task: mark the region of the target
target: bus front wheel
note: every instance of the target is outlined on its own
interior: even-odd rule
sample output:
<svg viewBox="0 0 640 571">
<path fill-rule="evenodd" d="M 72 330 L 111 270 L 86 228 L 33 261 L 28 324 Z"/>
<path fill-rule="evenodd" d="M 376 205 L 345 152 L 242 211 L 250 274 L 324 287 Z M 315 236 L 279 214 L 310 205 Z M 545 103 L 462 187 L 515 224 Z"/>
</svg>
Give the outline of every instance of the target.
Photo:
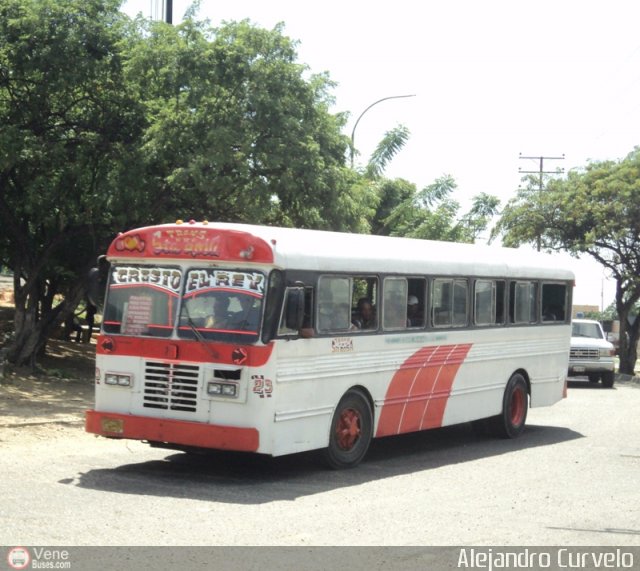
<svg viewBox="0 0 640 571">
<path fill-rule="evenodd" d="M 491 427 L 496 435 L 503 438 L 515 438 L 519 436 L 524 429 L 528 408 L 528 393 L 526 379 L 520 374 L 516 372 L 510 379 L 505 390 L 503 401 L 502 413 L 491 419 Z"/>
<path fill-rule="evenodd" d="M 343 396 L 335 410 L 331 423 L 329 443 L 328 447 L 325 451 L 325 459 L 331 468 L 337 469 L 354 468 L 364 457 L 369 447 L 372 437 L 373 417 L 370 404 L 362 392 L 355 390 L 350 390 Z"/>
</svg>

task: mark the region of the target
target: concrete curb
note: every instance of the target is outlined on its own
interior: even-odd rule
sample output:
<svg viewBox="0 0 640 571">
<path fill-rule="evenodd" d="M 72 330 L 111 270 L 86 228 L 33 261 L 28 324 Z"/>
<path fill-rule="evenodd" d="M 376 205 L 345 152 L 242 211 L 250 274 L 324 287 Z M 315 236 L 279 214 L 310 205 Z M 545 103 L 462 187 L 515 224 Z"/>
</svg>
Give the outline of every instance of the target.
<svg viewBox="0 0 640 571">
<path fill-rule="evenodd" d="M 640 385 L 640 378 L 639 376 L 617 373 L 615 375 L 615 383 L 626 383 Z"/>
</svg>

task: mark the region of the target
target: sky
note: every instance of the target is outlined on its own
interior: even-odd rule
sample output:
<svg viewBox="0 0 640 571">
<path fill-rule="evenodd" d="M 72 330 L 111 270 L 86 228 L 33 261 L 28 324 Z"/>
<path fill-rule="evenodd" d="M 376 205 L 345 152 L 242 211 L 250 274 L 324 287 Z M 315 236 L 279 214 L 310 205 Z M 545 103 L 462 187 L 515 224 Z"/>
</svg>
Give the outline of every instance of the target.
<svg viewBox="0 0 640 571">
<path fill-rule="evenodd" d="M 498 196 L 504 204 L 515 195 L 524 171 L 539 170 L 539 161 L 520 157 L 565 157 L 544 160 L 544 170 L 570 169 L 584 166 L 590 161 L 623 159 L 640 141 L 640 3 L 635 0 L 537 0 L 533 3 L 515 0 L 362 1 L 236 0 L 225 2 L 202 0 L 198 15 L 216 27 L 224 22 L 246 19 L 269 30 L 282 21 L 285 34 L 298 42 L 298 62 L 307 65 L 312 73 L 326 72 L 335 83 L 333 111 L 350 113 L 345 133 L 350 136 L 357 118 L 369 105 L 387 97 L 366 111 L 355 128 L 356 165 L 364 165 L 384 133 L 402 124 L 410 130 L 410 139 L 384 173 L 391 178 L 402 177 L 422 188 L 444 174 L 452 175 L 458 185 L 455 196 L 465 211 L 474 196 L 483 192 Z M 575 303 L 609 306 L 616 289 L 598 264 L 555 254 L 560 262 L 576 270 Z M 162 16 L 162 0 L 126 0 L 122 9 L 130 15 Z M 191 1 L 174 0 L 174 23 L 178 23 Z"/>
</svg>

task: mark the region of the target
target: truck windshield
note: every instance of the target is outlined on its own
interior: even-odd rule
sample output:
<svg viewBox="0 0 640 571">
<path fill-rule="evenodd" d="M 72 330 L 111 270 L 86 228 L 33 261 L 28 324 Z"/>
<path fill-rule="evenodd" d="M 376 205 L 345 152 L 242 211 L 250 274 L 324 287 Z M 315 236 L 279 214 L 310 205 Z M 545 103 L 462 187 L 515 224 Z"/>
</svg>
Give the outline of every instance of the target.
<svg viewBox="0 0 640 571">
<path fill-rule="evenodd" d="M 103 332 L 111 334 L 119 334 L 136 336 L 140 335 L 160 337 L 170 337 L 173 331 L 182 282 L 182 273 L 180 269 L 172 267 L 140 266 L 127 265 L 125 266 L 116 266 L 111 269 L 103 321 Z"/>
<path fill-rule="evenodd" d="M 239 270 L 226 270 L 206 268 L 194 268 L 186 272 L 178 332 L 179 337 L 211 339 L 244 343 L 251 343 L 257 341 L 259 335 L 263 303 L 265 275 L 259 272 Z"/>
<path fill-rule="evenodd" d="M 599 325 L 596 323 L 581 323 L 574 322 L 572 325 L 572 337 L 584 337 L 596 339 L 603 339 L 603 335 Z"/>
</svg>

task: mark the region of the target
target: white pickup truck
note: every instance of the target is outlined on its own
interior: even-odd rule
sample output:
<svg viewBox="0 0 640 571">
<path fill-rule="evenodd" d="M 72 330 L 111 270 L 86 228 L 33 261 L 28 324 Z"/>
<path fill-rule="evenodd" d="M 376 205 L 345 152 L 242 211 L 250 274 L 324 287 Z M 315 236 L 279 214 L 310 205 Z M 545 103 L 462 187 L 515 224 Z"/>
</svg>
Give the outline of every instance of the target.
<svg viewBox="0 0 640 571">
<path fill-rule="evenodd" d="M 590 382 L 597 383 L 600 379 L 604 387 L 612 387 L 614 383 L 615 362 L 614 358 L 615 350 L 613 344 L 607 340 L 600 323 L 594 320 L 580 319 L 573 319 L 572 324 L 572 332 L 568 376 L 587 376 Z"/>
</svg>

